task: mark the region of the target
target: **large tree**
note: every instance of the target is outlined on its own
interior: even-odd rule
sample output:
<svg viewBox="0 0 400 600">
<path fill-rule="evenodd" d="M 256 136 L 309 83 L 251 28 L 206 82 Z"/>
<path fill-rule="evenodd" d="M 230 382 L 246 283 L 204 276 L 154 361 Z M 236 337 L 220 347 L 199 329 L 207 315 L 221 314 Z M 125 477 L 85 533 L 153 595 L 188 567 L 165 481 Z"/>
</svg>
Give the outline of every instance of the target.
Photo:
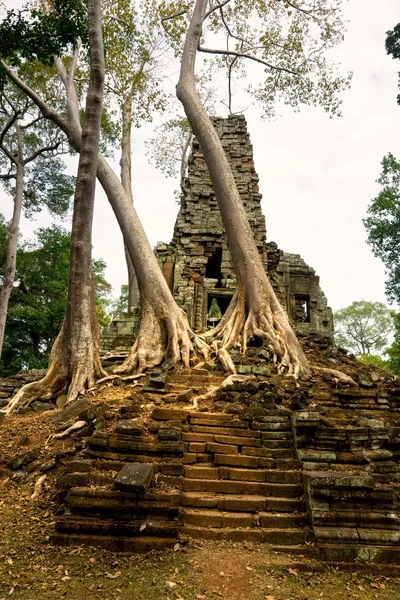
<svg viewBox="0 0 400 600">
<path fill-rule="evenodd" d="M 229 307 L 218 326 L 213 329 L 209 337 L 218 343 L 220 357 L 227 367 L 234 369 L 228 351 L 239 342 L 244 353 L 251 338 L 261 338 L 279 364 L 279 370 L 305 377 L 309 374 L 308 363 L 288 321 L 287 315 L 277 299 L 263 267 L 230 167 L 217 134 L 200 100 L 195 83 L 195 64 L 198 51 L 235 57 L 240 61 L 252 59 L 263 65 L 265 73 L 262 84 L 252 92 L 265 103 L 267 114 L 273 111 L 274 102 L 280 97 L 287 103 L 295 107 L 300 103 L 321 104 L 331 113 L 337 113 L 340 104 L 336 93 L 348 84 L 345 78 L 335 77 L 326 56 L 326 50 L 341 41 L 343 33 L 339 1 L 332 2 L 325 0 L 298 3 L 288 2 L 258 2 L 226 0 L 210 7 L 208 0 L 196 0 L 184 44 L 177 94 L 182 103 L 191 126 L 202 148 L 212 181 L 227 237 L 237 278 L 237 290 Z M 206 34 L 224 30 L 227 40 L 225 48 L 208 48 L 204 46 Z M 166 15 L 165 25 L 174 17 Z"/>
<path fill-rule="evenodd" d="M 71 252 L 66 315 L 60 332 L 53 346 L 46 376 L 38 382 L 34 382 L 23 387 L 12 400 L 7 410 L 8 414 L 37 397 L 48 398 L 60 390 L 67 390 L 69 402 L 73 400 L 88 387 L 103 373 L 99 355 L 99 330 L 96 318 L 91 253 L 91 239 L 98 152 L 100 137 L 101 114 L 104 79 L 104 58 L 101 27 L 101 8 L 99 0 L 89 0 L 87 10 L 90 59 L 90 78 L 82 134 L 82 139 L 74 201 L 71 240 Z"/>
</svg>

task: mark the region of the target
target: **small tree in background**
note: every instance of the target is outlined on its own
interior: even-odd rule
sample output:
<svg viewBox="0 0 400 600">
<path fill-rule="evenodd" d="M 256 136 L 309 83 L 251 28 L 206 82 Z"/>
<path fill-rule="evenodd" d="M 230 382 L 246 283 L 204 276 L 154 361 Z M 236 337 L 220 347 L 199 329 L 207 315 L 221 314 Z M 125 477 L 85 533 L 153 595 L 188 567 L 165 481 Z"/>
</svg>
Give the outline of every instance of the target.
<svg viewBox="0 0 400 600">
<path fill-rule="evenodd" d="M 394 331 L 393 319 L 393 315 L 389 308 L 384 304 L 379 302 L 374 303 L 362 300 L 354 302 L 349 306 L 334 313 L 335 337 L 336 343 L 359 356 L 380 354 L 384 353 L 388 346 L 390 338 Z"/>
</svg>

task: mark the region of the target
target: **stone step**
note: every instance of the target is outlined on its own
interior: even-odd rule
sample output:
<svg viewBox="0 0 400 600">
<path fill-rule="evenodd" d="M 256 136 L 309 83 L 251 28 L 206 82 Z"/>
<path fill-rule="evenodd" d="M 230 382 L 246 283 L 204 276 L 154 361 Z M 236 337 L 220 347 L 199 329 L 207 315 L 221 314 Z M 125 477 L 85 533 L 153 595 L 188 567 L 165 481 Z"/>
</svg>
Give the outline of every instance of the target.
<svg viewBox="0 0 400 600">
<path fill-rule="evenodd" d="M 236 454 L 218 453 L 214 454 L 214 465 L 228 466 L 250 468 L 268 468 L 269 463 L 267 459 L 288 458 L 286 459 L 294 458 L 292 449 L 268 449 L 264 448 L 242 447 L 242 454 Z"/>
<path fill-rule="evenodd" d="M 197 508 L 181 508 L 179 515 L 179 520 L 182 525 L 193 525 L 201 527 L 224 528 L 255 528 L 260 527 L 264 529 L 300 529 L 308 526 L 308 518 L 306 514 L 297 515 L 293 515 L 289 513 L 269 513 L 265 512 L 253 513 L 247 512 L 221 511 L 217 509 Z"/>
<path fill-rule="evenodd" d="M 292 514 L 287 512 L 286 513 L 272 512 L 258 512 L 258 521 L 261 527 L 268 529 L 282 529 L 286 528 L 295 529 L 309 526 L 309 519 L 307 513 Z"/>
<path fill-rule="evenodd" d="M 220 494 L 209 492 L 183 492 L 181 496 L 181 506 L 199 508 L 216 508 L 219 510 L 241 512 L 276 512 L 283 513 L 304 512 L 304 499 L 292 498 L 267 497 L 253 494 L 251 495 L 240 494 L 236 495 L 224 494 Z"/>
<path fill-rule="evenodd" d="M 194 425 L 192 424 L 190 428 L 191 430 L 187 435 L 196 435 L 211 434 L 212 436 L 217 435 L 235 436 L 244 437 L 261 438 L 261 432 L 257 431 L 250 430 L 246 421 L 235 421 L 234 424 L 240 424 L 240 427 L 233 427 L 231 422 L 228 423 L 228 425 L 219 425 L 215 424 L 211 426 L 203 425 Z"/>
<path fill-rule="evenodd" d="M 303 495 L 303 486 L 298 484 L 276 483 L 271 483 L 255 481 L 208 479 L 166 476 L 160 475 L 158 481 L 162 484 L 166 484 L 177 488 L 183 491 L 194 492 L 210 492 L 228 494 L 234 494 L 259 495 L 286 498 L 297 498 Z"/>
<path fill-rule="evenodd" d="M 389 546 L 353 544 L 326 544 L 317 543 L 313 551 L 313 555 L 319 561 L 336 563 L 352 563 L 352 569 L 354 569 L 354 562 L 357 562 L 358 569 L 362 563 L 373 563 L 376 569 L 378 565 L 386 564 L 389 565 L 400 565 L 400 546 Z"/>
<path fill-rule="evenodd" d="M 58 518 L 56 522 L 55 528 L 58 533 L 85 534 L 92 535 L 131 536 L 139 535 L 144 536 L 169 537 L 177 537 L 178 525 L 177 520 L 170 520 L 152 515 L 147 517 L 130 521 L 107 519 L 97 519 L 92 517 L 74 516 L 63 516 Z"/>
<path fill-rule="evenodd" d="M 292 471 L 257 469 L 249 469 L 222 467 L 215 467 L 205 464 L 203 465 L 184 466 L 184 473 L 185 477 L 191 479 L 217 479 L 241 481 L 253 482 L 284 483 L 291 483 L 289 484 L 301 483 L 301 471 Z"/>
<path fill-rule="evenodd" d="M 329 544 L 333 543 L 348 544 L 353 544 L 357 543 L 366 545 L 391 546 L 393 545 L 398 546 L 400 541 L 400 530 L 386 529 L 370 529 L 359 527 L 314 527 L 315 538 L 320 542 Z"/>
<path fill-rule="evenodd" d="M 185 525 L 180 528 L 180 533 L 196 539 L 205 539 L 218 541 L 223 540 L 227 541 L 240 542 L 244 541 L 260 543 L 286 545 L 290 546 L 303 544 L 310 539 L 310 535 L 307 530 L 299 529 L 282 529 L 284 530 L 274 529 L 270 530 L 261 528 L 246 529 L 236 528 L 225 528 L 203 527 L 191 525 Z"/>
<path fill-rule="evenodd" d="M 70 489 L 65 499 L 65 503 L 69 506 L 70 510 L 75 513 L 84 514 L 109 515 L 110 513 L 115 515 L 122 515 L 126 513 L 143 514 L 150 511 L 152 514 L 173 516 L 177 514 L 180 500 L 180 492 L 175 490 L 170 490 L 163 492 L 148 492 L 145 496 L 97 487 L 78 487 Z"/>
<path fill-rule="evenodd" d="M 86 546 L 99 547 L 114 552 L 125 552 L 146 553 L 152 551 L 160 551 L 174 546 L 177 540 L 176 536 L 170 537 L 140 536 L 134 537 L 114 536 L 104 535 L 76 534 L 59 533 L 55 532 L 50 538 L 50 542 L 58 546 Z"/>
<path fill-rule="evenodd" d="M 191 373 L 186 375 L 184 374 L 173 374 L 168 376 L 166 381 L 171 385 L 180 384 L 186 384 L 188 389 L 192 384 L 213 385 L 219 386 L 226 378 L 226 376 L 213 375 L 209 374 L 207 375 Z"/>
</svg>

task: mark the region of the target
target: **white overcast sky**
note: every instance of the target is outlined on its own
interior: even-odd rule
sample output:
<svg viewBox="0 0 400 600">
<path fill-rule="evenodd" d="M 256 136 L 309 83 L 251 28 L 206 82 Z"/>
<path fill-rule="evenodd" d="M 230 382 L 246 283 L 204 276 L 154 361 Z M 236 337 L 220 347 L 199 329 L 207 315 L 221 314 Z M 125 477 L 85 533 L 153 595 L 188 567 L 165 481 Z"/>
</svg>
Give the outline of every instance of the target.
<svg viewBox="0 0 400 600">
<path fill-rule="evenodd" d="M 356 300 L 385 301 L 384 288 L 385 274 L 381 262 L 373 256 L 365 241 L 366 235 L 362 222 L 371 199 L 377 195 L 379 188 L 375 181 L 380 172 L 380 161 L 389 150 L 400 159 L 400 106 L 396 104 L 399 61 L 391 60 L 384 48 L 385 33 L 400 21 L 399 0 L 381 0 L 378 5 L 372 0 L 350 0 L 343 5 L 348 31 L 342 45 L 332 55 L 342 65 L 343 71 L 354 71 L 351 89 L 343 94 L 342 118 L 330 119 L 322 109 L 304 107 L 298 114 L 282 108 L 280 118 L 272 122 L 262 121 L 256 106 L 245 112 L 254 149 L 255 166 L 260 178 L 263 211 L 266 217 L 268 240 L 273 240 L 285 251 L 299 254 L 320 275 L 321 285 L 333 310 L 344 307 Z M 133 153 L 133 187 L 135 205 L 153 247 L 160 240 L 170 242 L 178 207 L 173 196 L 177 183 L 167 179 L 148 164 L 143 141 L 152 131 L 147 125 L 136 132 Z M 120 286 L 126 279 L 121 235 L 102 190 L 98 185 L 93 236 L 94 256 L 105 260 L 108 266 L 106 275 L 117 295 Z M 29 237 L 36 228 L 44 224 L 44 216 L 33 222 L 22 221 L 23 236 Z M 11 201 L 1 196 L 1 210 L 9 219 L 11 212 Z M 224 117 L 223 105 L 217 112 Z M 116 160 L 115 169 L 120 171 Z"/>
</svg>

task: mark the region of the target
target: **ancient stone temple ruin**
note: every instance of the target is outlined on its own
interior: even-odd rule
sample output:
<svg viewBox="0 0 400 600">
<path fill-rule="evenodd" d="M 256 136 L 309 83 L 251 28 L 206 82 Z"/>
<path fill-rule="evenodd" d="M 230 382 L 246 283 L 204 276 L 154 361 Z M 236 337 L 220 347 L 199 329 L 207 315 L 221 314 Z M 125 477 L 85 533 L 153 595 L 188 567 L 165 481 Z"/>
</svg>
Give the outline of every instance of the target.
<svg viewBox="0 0 400 600">
<path fill-rule="evenodd" d="M 176 222 L 171 244 L 157 243 L 156 252 L 160 266 L 178 304 L 187 312 L 190 324 L 195 331 L 202 331 L 213 324 L 210 320 L 210 305 L 215 298 L 223 315 L 236 288 L 236 279 L 226 237 L 209 175 L 199 143 L 195 138 L 189 162 L 189 170 L 182 193 L 181 205 Z M 297 333 L 302 334 L 314 333 L 332 339 L 333 335 L 332 313 L 319 286 L 319 279 L 314 270 L 305 263 L 299 255 L 282 252 L 274 242 L 266 243 L 266 231 L 265 218 L 261 210 L 261 196 L 258 186 L 258 177 L 254 166 L 253 153 L 244 115 L 231 115 L 228 119 L 214 118 L 213 122 L 231 164 L 240 195 L 243 201 L 260 255 L 280 301 L 285 308 Z"/>
</svg>

